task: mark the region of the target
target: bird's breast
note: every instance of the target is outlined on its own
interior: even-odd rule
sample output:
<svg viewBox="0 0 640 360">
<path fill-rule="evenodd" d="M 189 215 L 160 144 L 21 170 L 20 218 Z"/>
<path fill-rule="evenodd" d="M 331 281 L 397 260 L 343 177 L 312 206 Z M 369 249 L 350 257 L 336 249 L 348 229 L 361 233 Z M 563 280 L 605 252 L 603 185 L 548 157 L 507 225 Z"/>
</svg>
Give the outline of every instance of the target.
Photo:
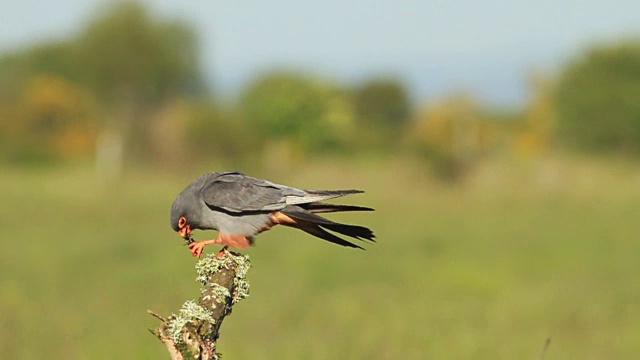
<svg viewBox="0 0 640 360">
<path fill-rule="evenodd" d="M 217 230 L 223 233 L 234 234 L 241 234 L 247 236 L 255 236 L 265 228 L 273 224 L 269 219 L 270 213 L 232 214 L 214 211 L 207 219 L 204 228 Z"/>
</svg>

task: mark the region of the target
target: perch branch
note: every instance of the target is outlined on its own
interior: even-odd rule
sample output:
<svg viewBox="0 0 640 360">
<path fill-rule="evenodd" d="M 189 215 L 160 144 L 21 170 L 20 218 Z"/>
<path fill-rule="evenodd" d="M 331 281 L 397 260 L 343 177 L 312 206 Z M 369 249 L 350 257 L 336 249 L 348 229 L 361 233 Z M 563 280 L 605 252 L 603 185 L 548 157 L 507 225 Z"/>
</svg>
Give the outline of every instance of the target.
<svg viewBox="0 0 640 360">
<path fill-rule="evenodd" d="M 234 305 L 241 300 L 248 297 L 249 287 L 246 277 L 250 264 L 248 256 L 230 252 L 225 250 L 220 256 L 208 255 L 196 264 L 197 276 L 196 281 L 201 282 L 201 295 L 197 303 L 191 299 L 185 302 L 177 315 L 173 314 L 166 319 L 151 310 L 147 311 L 162 322 L 160 326 L 150 331 L 161 341 L 166 345 L 172 360 L 179 360 L 194 359 L 203 360 L 218 359 L 220 354 L 216 352 L 220 326 L 225 317 L 230 314 Z"/>
</svg>

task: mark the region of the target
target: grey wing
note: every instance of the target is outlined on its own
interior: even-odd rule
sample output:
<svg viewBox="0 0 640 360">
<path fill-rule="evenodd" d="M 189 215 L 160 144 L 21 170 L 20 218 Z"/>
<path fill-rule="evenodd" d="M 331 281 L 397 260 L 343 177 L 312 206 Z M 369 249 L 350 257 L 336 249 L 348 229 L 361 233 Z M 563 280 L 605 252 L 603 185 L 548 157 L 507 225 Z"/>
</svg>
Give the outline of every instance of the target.
<svg viewBox="0 0 640 360">
<path fill-rule="evenodd" d="M 280 185 L 264 180 L 255 178 L 236 172 L 229 172 L 219 174 L 203 186 L 201 193 L 206 204 L 211 207 L 220 208 L 233 213 L 264 211 L 273 211 L 282 209 L 287 206 L 287 199 L 290 197 L 303 197 L 307 194 L 305 191 Z"/>
</svg>

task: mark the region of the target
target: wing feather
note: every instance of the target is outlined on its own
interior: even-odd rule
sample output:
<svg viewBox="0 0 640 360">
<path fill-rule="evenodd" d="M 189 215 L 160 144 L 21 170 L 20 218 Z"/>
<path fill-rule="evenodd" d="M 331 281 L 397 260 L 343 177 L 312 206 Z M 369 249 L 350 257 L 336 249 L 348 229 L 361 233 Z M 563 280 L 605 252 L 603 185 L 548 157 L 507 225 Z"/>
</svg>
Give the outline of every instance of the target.
<svg viewBox="0 0 640 360">
<path fill-rule="evenodd" d="M 222 173 L 208 181 L 202 188 L 201 193 L 205 203 L 210 207 L 220 208 L 227 211 L 236 213 L 247 212 L 280 210 L 286 206 L 286 199 L 283 187 L 265 180 L 258 179 L 235 172 Z"/>
<path fill-rule="evenodd" d="M 358 190 L 303 190 L 273 183 L 269 181 L 248 176 L 238 172 L 225 172 L 221 173 L 210 173 L 207 179 L 203 179 L 204 181 L 201 191 L 204 202 L 210 207 L 234 213 L 268 211 L 280 210 L 291 205 L 307 204 L 362 192 Z"/>
</svg>

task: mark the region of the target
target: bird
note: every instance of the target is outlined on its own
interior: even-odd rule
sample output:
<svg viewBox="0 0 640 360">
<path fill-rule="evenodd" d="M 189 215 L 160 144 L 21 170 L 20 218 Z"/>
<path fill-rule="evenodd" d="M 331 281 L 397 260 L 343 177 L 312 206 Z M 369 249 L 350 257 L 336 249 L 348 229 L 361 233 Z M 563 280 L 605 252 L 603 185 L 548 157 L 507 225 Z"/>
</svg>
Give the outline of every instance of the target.
<svg viewBox="0 0 640 360">
<path fill-rule="evenodd" d="M 244 249 L 254 244 L 255 236 L 278 225 L 299 229 L 318 238 L 346 247 L 364 249 L 362 246 L 338 236 L 331 232 L 344 235 L 363 242 L 375 242 L 375 236 L 372 230 L 366 227 L 335 222 L 316 214 L 321 213 L 352 211 L 373 211 L 374 209 L 362 206 L 333 204 L 324 202 L 326 200 L 364 192 L 360 190 L 304 190 L 249 176 L 236 171 L 206 173 L 196 178 L 177 195 L 171 206 L 170 217 L 172 229 L 185 239 L 193 256 L 200 257 L 206 245 L 217 244 L 224 245 L 217 255 L 221 254 L 228 248 Z M 218 234 L 214 239 L 195 241 L 191 233 L 196 230 L 217 230 Z"/>
</svg>

